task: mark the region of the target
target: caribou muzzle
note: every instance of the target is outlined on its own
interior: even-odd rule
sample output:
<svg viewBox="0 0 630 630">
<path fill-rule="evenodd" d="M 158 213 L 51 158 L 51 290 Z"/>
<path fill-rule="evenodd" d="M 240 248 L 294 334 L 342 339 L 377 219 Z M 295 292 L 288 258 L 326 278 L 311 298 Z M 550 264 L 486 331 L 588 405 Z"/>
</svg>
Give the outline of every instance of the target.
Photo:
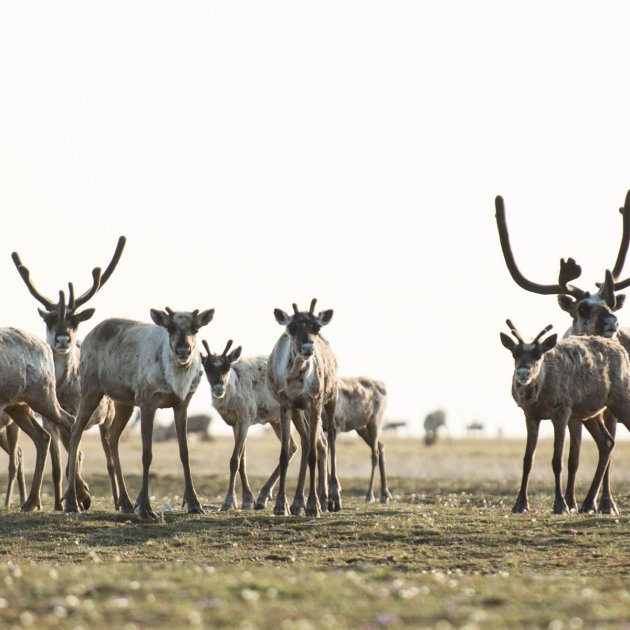
<svg viewBox="0 0 630 630">
<path fill-rule="evenodd" d="M 309 357 L 313 355 L 314 349 L 314 343 L 312 342 L 305 342 L 301 344 L 300 349 L 300 353 L 302 356 Z"/>
<path fill-rule="evenodd" d="M 601 335 L 607 338 L 611 338 L 615 336 L 617 332 L 618 326 L 618 321 L 616 316 L 610 314 L 602 318 L 601 323 Z"/>
<path fill-rule="evenodd" d="M 225 395 L 226 391 L 226 386 L 222 383 L 215 383 L 217 384 L 213 384 L 211 388 L 212 394 L 215 398 L 221 398 Z"/>
<path fill-rule="evenodd" d="M 180 345 L 176 346 L 175 351 L 175 356 L 180 364 L 184 364 L 188 362 L 192 354 L 192 350 L 190 346 L 186 344 L 187 345 Z"/>
<path fill-rule="evenodd" d="M 56 335 L 54 341 L 54 350 L 61 354 L 65 354 L 69 352 L 71 348 L 70 341 L 70 335 Z"/>
</svg>

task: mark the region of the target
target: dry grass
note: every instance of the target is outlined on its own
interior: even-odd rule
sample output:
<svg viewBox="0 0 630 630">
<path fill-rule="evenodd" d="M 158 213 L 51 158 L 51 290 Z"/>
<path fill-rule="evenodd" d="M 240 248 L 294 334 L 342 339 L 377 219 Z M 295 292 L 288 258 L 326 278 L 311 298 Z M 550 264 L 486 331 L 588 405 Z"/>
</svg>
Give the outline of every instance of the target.
<svg viewBox="0 0 630 630">
<path fill-rule="evenodd" d="M 395 501 L 387 506 L 363 502 L 369 465 L 368 449 L 357 440 L 344 438 L 339 454 L 345 504 L 342 512 L 317 519 L 273 517 L 269 512 L 217 512 L 225 491 L 230 439 L 192 443 L 192 464 L 196 487 L 210 514 L 194 518 L 176 509 L 183 486 L 176 442 L 156 444 L 151 489 L 164 522 L 150 524 L 113 512 L 97 436 L 86 437 L 86 473 L 96 497 L 91 512 L 78 517 L 52 513 L 50 496 L 42 513 L 23 514 L 14 509 L 0 517 L 0 626 L 5 627 L 142 627 L 209 627 L 286 628 L 465 627 L 624 627 L 630 603 L 627 560 L 630 544 L 630 477 L 620 464 L 630 455 L 630 444 L 618 444 L 614 477 L 616 493 L 623 515 L 618 518 L 588 515 L 552 516 L 551 446 L 544 441 L 533 473 L 531 501 L 536 511 L 524 516 L 509 513 L 517 488 L 524 444 L 520 441 L 461 440 L 441 443 L 429 450 L 415 439 L 387 440 L 388 467 Z M 258 488 L 264 476 L 277 462 L 278 442 L 271 436 L 251 440 L 248 456 L 253 488 Z M 123 446 L 131 495 L 139 489 L 140 447 L 134 435 Z M 594 449 L 585 443 L 579 490 L 583 496 L 594 467 Z"/>
</svg>

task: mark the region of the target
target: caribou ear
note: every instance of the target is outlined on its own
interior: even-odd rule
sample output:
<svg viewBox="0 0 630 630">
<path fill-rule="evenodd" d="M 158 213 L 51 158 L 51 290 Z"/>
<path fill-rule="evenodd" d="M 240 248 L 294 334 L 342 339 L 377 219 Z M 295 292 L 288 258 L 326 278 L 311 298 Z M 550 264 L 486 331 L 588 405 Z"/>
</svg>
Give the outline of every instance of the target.
<svg viewBox="0 0 630 630">
<path fill-rule="evenodd" d="M 331 320 L 333 315 L 333 311 L 334 310 L 330 309 L 329 310 L 323 311 L 318 314 L 317 321 L 320 326 L 324 326 L 328 324 Z"/>
<path fill-rule="evenodd" d="M 502 332 L 500 332 L 500 336 L 502 344 L 505 348 L 512 352 L 513 352 L 516 346 L 516 342 L 509 336 L 506 334 Z"/>
<path fill-rule="evenodd" d="M 152 320 L 156 325 L 164 327 L 168 327 L 170 320 L 170 316 L 164 311 L 156 309 L 150 309 L 150 315 Z"/>
<path fill-rule="evenodd" d="M 74 318 L 75 318 L 77 322 L 83 322 L 89 319 L 93 316 L 95 312 L 95 308 L 88 308 L 78 313 L 74 313 Z"/>
<path fill-rule="evenodd" d="M 47 316 L 51 312 L 43 309 L 39 309 L 39 308 L 37 309 L 39 314 L 42 318 L 42 319 L 47 320 Z"/>
<path fill-rule="evenodd" d="M 572 318 L 575 318 L 575 300 L 569 296 L 560 293 L 557 297 L 558 303 L 561 309 L 570 314 Z"/>
<path fill-rule="evenodd" d="M 276 320 L 279 324 L 284 326 L 288 326 L 292 318 L 285 312 L 280 309 L 275 308 L 274 311 L 274 315 Z"/>
<path fill-rule="evenodd" d="M 541 344 L 541 348 L 543 353 L 545 353 L 549 351 L 556 346 L 557 340 L 557 334 L 553 334 L 545 339 Z"/>
<path fill-rule="evenodd" d="M 210 309 L 202 312 L 195 317 L 196 323 L 199 328 L 205 326 L 211 322 L 213 318 L 214 314 L 214 309 Z"/>
<path fill-rule="evenodd" d="M 227 358 L 229 363 L 233 363 L 237 361 L 238 360 L 240 356 L 242 351 L 242 347 L 240 346 L 228 354 Z"/>
<path fill-rule="evenodd" d="M 613 310 L 615 311 L 620 310 L 623 306 L 625 301 L 625 297 L 627 297 L 623 294 L 619 294 L 617 295 L 616 296 L 616 304 Z"/>
</svg>

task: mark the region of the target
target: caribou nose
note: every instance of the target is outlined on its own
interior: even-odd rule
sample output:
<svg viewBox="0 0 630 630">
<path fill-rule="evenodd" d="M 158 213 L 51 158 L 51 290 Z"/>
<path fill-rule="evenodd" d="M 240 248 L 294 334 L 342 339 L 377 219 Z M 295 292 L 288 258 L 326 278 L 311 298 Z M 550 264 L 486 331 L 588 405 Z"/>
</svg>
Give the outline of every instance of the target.
<svg viewBox="0 0 630 630">
<path fill-rule="evenodd" d="M 524 382 L 528 380 L 530 373 L 530 372 L 529 368 L 517 368 L 516 373 L 517 378 L 520 382 Z"/>
<path fill-rule="evenodd" d="M 302 355 L 306 356 L 310 356 L 313 354 L 314 348 L 314 344 L 311 342 L 304 342 L 306 343 L 302 343 L 300 351 Z"/>
<path fill-rule="evenodd" d="M 176 354 L 181 358 L 187 358 L 189 357 L 191 353 L 191 349 L 189 345 L 178 345 L 176 348 Z"/>
<path fill-rule="evenodd" d="M 56 345 L 60 347 L 68 347 L 70 341 L 70 337 L 67 335 L 57 335 L 55 338 Z"/>
<path fill-rule="evenodd" d="M 225 386 L 221 383 L 217 383 L 219 384 L 214 384 L 212 387 L 212 393 L 215 397 L 219 398 L 223 396 L 225 392 Z"/>
</svg>

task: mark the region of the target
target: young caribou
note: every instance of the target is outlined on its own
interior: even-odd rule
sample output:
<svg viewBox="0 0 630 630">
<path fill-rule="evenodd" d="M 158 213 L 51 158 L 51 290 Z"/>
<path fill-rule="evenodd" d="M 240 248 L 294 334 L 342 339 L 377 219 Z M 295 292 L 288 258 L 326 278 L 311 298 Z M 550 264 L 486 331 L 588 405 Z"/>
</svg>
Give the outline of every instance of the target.
<svg viewBox="0 0 630 630">
<path fill-rule="evenodd" d="M 601 413 L 606 407 L 630 429 L 630 360 L 626 351 L 615 341 L 598 337 L 568 337 L 558 342 L 555 334 L 540 340 L 552 327 L 547 325 L 530 343 L 525 342 L 510 320 L 506 323 L 517 342 L 504 333 L 500 333 L 502 344 L 511 352 L 515 362 L 512 384 L 512 396 L 525 415 L 527 427 L 527 444 L 524 458 L 522 484 L 512 512 L 525 512 L 529 510 L 527 491 L 529 476 L 536 446 L 540 420 L 550 418 L 554 426 L 554 450 L 552 464 L 555 477 L 555 496 L 553 512 L 557 514 L 569 512 L 569 507 L 562 492 L 561 477 L 564 442 L 567 425 L 571 422 L 583 422 L 597 443 L 599 458 L 595 476 L 585 501 L 588 506 L 595 500 L 615 442 L 604 426 Z"/>
<path fill-rule="evenodd" d="M 354 378 L 347 377 L 340 378 L 335 416 L 337 431 L 344 432 L 355 430 L 371 449 L 372 457 L 372 467 L 369 486 L 365 501 L 374 502 L 373 483 L 377 464 L 380 470 L 381 490 L 380 503 L 387 503 L 392 498 L 387 486 L 384 457 L 384 445 L 379 439 L 382 421 L 387 399 L 385 385 L 380 381 L 364 377 Z"/>
<path fill-rule="evenodd" d="M 120 435 L 130 418 L 135 405 L 141 409 L 141 423 L 143 475 L 142 485 L 135 507 L 142 518 L 157 520 L 158 516 L 151 508 L 148 489 L 150 467 L 152 459 L 152 432 L 155 413 L 158 408 L 173 407 L 180 453 L 185 479 L 184 501 L 190 513 L 204 513 L 194 488 L 190 471 L 186 429 L 188 404 L 202 376 L 200 355 L 196 347 L 196 333 L 213 319 L 214 309 L 188 312 L 175 312 L 167 307 L 165 311 L 151 309 L 150 314 L 155 325 L 124 319 L 106 319 L 95 327 L 86 337 L 82 345 L 80 367 L 81 401 L 76 423 L 72 430 L 69 458 L 68 489 L 65 496 L 65 511 L 78 512 L 75 484 L 77 477 L 77 452 L 83 431 L 104 395 L 115 401 L 116 413 L 109 436 L 119 489 L 119 503 L 123 511 L 130 512 L 134 510 L 125 486 L 118 449 Z"/>
<path fill-rule="evenodd" d="M 280 405 L 281 446 L 280 463 L 280 483 L 274 511 L 278 515 L 287 515 L 288 510 L 285 488 L 286 474 L 290 456 L 290 425 L 294 410 L 303 410 L 308 433 L 303 456 L 307 455 L 310 474 L 310 487 L 308 500 L 306 504 L 306 516 L 320 516 L 320 501 L 315 491 L 317 460 L 317 445 L 322 428 L 322 414 L 325 414 L 324 427 L 328 433 L 331 461 L 330 498 L 327 502 L 329 511 L 337 511 L 341 508 L 340 485 L 337 478 L 335 455 L 336 425 L 334 420 L 338 385 L 337 362 L 328 343 L 318 332 L 332 320 L 333 310 L 325 310 L 314 316 L 316 299 L 312 299 L 309 312 L 302 312 L 293 304 L 294 315 L 290 316 L 280 309 L 273 310 L 276 321 L 287 328 L 274 346 L 269 358 L 267 373 L 269 388 Z M 300 514 L 304 508 L 304 475 L 300 475 L 291 513 Z M 325 474 L 323 480 L 320 468 L 320 493 L 324 501 L 327 493 Z"/>
<path fill-rule="evenodd" d="M 59 291 L 59 299 L 57 303 L 37 290 L 30 278 L 30 271 L 22 262 L 17 252 L 12 253 L 13 261 L 21 277 L 32 296 L 45 307 L 37 310 L 46 324 L 46 339 L 53 352 L 56 379 L 57 397 L 62 407 L 71 414 L 77 415 L 80 399 L 79 367 L 80 357 L 80 342 L 77 336 L 77 331 L 80 323 L 91 318 L 95 312 L 93 308 L 78 310 L 85 304 L 103 287 L 118 264 L 126 242 L 125 236 L 121 236 L 111 261 L 103 273 L 99 267 L 92 270 L 92 287 L 81 295 L 75 297 L 73 283 L 68 284 L 69 293 L 67 303 L 63 291 Z M 101 441 L 106 460 L 115 507 L 118 507 L 118 491 L 110 448 L 107 439 L 107 433 L 114 417 L 114 409 L 112 401 L 104 397 L 90 419 L 88 427 L 99 425 Z M 55 426 L 48 423 L 44 426 L 51 435 L 50 447 L 56 510 L 62 510 L 61 474 L 59 433 Z M 84 507 L 90 506 L 87 496 L 83 499 L 88 502 Z"/>
<path fill-rule="evenodd" d="M 267 371 L 268 357 L 262 356 L 240 358 L 241 346 L 229 352 L 233 340 L 229 340 L 222 354 L 212 354 L 207 342 L 203 339 L 202 343 L 207 354 L 200 356 L 211 391 L 213 406 L 225 422 L 233 428 L 235 444 L 230 461 L 230 479 L 222 510 L 238 508 L 235 491 L 235 478 L 238 470 L 242 487 L 242 508 L 247 509 L 254 507 L 254 496 L 248 481 L 246 469 L 245 444 L 249 428 L 254 425 L 270 423 L 276 435 L 280 438 L 280 406 L 271 393 L 267 384 Z M 273 487 L 280 473 L 280 469 L 278 465 L 261 490 L 255 506 L 258 510 L 264 508 L 270 498 Z M 293 456 L 297 448 L 294 439 L 290 437 L 289 459 Z"/>
<path fill-rule="evenodd" d="M 0 412 L 4 412 L 33 440 L 36 450 L 36 462 L 31 489 L 28 497 L 22 506 L 23 512 L 41 508 L 41 489 L 44 467 L 50 440 L 50 436 L 38 423 L 34 416 L 33 411 L 41 414 L 48 422 L 61 428 L 62 439 L 67 443 L 74 418 L 60 407 L 56 397 L 54 365 L 51 350 L 44 342 L 27 332 L 16 328 L 0 328 Z"/>
<path fill-rule="evenodd" d="M 630 191 L 628 191 L 623 208 L 619 209 L 623 219 L 622 236 L 615 263 L 611 272 L 606 272 L 604 282 L 594 294 L 579 289 L 570 283 L 581 275 L 581 269 L 572 258 L 561 260 L 558 284 L 545 285 L 534 282 L 525 277 L 518 268 L 511 247 L 505 214 L 504 200 L 499 196 L 495 198 L 496 219 L 504 260 L 512 278 L 521 288 L 534 293 L 546 295 L 556 295 L 561 308 L 571 315 L 573 322 L 565 335 L 596 335 L 608 338 L 615 337 L 630 353 L 630 330 L 619 328 L 615 312 L 623 306 L 625 296 L 614 293 L 630 286 L 630 278 L 619 280 L 630 242 Z M 569 427 L 570 441 L 567 492 L 567 500 L 571 509 L 577 509 L 574 490 L 581 442 L 581 423 L 571 423 Z M 619 514 L 610 489 L 610 465 L 604 474 L 602 494 L 599 510 L 604 513 Z M 614 439 L 616 432 L 617 419 L 606 409 L 604 416 L 606 427 Z M 596 496 L 590 505 L 583 504 L 582 509 L 589 511 L 597 511 Z"/>
</svg>

